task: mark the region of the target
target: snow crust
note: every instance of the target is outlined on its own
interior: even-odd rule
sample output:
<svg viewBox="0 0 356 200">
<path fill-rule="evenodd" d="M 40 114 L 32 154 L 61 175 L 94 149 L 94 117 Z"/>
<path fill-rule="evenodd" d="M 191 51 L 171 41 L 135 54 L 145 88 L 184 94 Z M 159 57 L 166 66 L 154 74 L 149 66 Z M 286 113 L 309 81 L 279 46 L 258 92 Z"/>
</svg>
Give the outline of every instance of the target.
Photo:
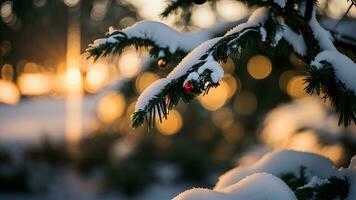
<svg viewBox="0 0 356 200">
<path fill-rule="evenodd" d="M 277 150 L 270 153 L 268 153 L 252 166 L 250 167 L 238 167 L 231 170 L 219 177 L 219 180 L 216 185 L 214 189 L 215 190 L 219 191 L 235 183 L 252 174 L 261 172 L 270 173 L 276 176 L 279 176 L 283 174 L 292 172 L 298 174 L 301 166 L 306 166 L 306 172 L 317 176 L 320 178 L 325 178 L 337 175 L 337 171 L 334 167 L 332 162 L 328 159 L 324 157 L 316 155 L 311 153 L 299 152 L 291 150 Z"/>
<path fill-rule="evenodd" d="M 264 173 L 256 173 L 248 176 L 239 182 L 232 185 L 220 191 L 216 191 L 207 189 L 192 189 L 182 193 L 173 199 L 174 200 L 233 200 L 274 200 L 278 199 L 289 200 L 297 200 L 294 194 L 286 184 L 280 179 L 270 174 Z"/>
<path fill-rule="evenodd" d="M 151 21 L 147 20 L 143 20 L 135 24 L 120 31 L 126 34 L 127 38 L 134 38 L 147 39 L 155 42 L 155 44 L 162 48 L 166 48 L 172 53 L 176 52 L 178 49 L 186 52 L 190 51 L 196 47 L 203 42 L 207 40 L 213 36 L 217 32 L 226 28 L 231 25 L 222 23 L 218 23 L 213 27 L 209 29 L 204 29 L 200 31 L 190 32 L 185 33 L 176 31 L 167 25 L 159 22 Z M 91 47 L 98 47 L 106 43 L 116 43 L 120 41 L 114 38 L 119 37 L 125 37 L 120 33 L 115 34 L 116 30 L 111 27 L 109 29 L 109 34 L 113 34 L 107 38 L 103 38 L 95 40 Z"/>
<path fill-rule="evenodd" d="M 269 11 L 269 9 L 265 7 L 262 7 L 258 8 L 252 13 L 247 22 L 241 24 L 232 29 L 225 34 L 226 35 L 230 35 L 241 31 L 246 28 L 256 26 L 264 22 L 265 22 L 268 17 Z"/>
<path fill-rule="evenodd" d="M 348 168 L 336 169 L 331 161 L 325 157 L 314 154 L 289 150 L 278 150 L 267 154 L 252 166 L 248 167 L 238 167 L 229 171 L 220 177 L 218 182 L 213 190 L 198 188 L 188 190 L 176 196 L 173 200 L 243 200 L 247 199 L 252 200 L 267 200 L 271 199 L 295 200 L 297 199 L 289 187 L 278 177 L 287 173 L 294 173 L 298 176 L 301 165 L 306 167 L 306 174 L 309 179 L 307 184 L 298 188 L 300 189 L 314 186 L 324 184 L 328 182 L 327 178 L 335 176 L 341 178 L 346 177 L 350 185 L 349 192 L 346 200 L 352 200 L 356 199 L 356 158 L 353 158 Z"/>
<path fill-rule="evenodd" d="M 345 83 L 347 88 L 350 90 L 356 91 L 356 64 L 349 58 L 338 51 L 336 50 L 324 50 L 317 55 L 314 60 L 311 64 L 319 68 L 322 67 L 321 61 L 326 61 L 328 62 L 334 67 L 336 76 L 341 82 Z"/>
<path fill-rule="evenodd" d="M 285 25 L 283 36 L 286 41 L 292 46 L 295 52 L 302 56 L 305 56 L 306 54 L 306 50 L 307 48 L 303 38 L 300 34 L 295 33 L 290 27 L 286 26 Z"/>
<path fill-rule="evenodd" d="M 348 89 L 356 92 L 356 64 L 349 58 L 338 51 L 333 44 L 331 34 L 323 28 L 321 26 L 317 20 L 315 14 L 315 7 L 313 16 L 309 23 L 309 24 L 313 31 L 314 36 L 319 42 L 320 47 L 323 51 L 318 54 L 312 62 L 311 65 L 314 65 L 318 67 L 321 67 L 320 61 L 326 61 L 332 64 L 335 70 L 336 77 L 345 84 Z"/>
</svg>

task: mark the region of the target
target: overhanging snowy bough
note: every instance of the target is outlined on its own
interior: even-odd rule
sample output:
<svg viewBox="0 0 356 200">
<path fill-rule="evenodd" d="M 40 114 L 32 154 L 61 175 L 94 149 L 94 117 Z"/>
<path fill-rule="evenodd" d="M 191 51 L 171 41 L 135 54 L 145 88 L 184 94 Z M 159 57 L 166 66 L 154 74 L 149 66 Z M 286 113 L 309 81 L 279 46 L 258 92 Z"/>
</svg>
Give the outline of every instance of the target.
<svg viewBox="0 0 356 200">
<path fill-rule="evenodd" d="M 153 31 L 152 26 L 155 22 L 141 22 L 120 32 L 113 31 L 108 38 L 95 41 L 93 45 L 89 47 L 88 52 L 96 58 L 115 52 L 121 52 L 123 48 L 130 45 L 143 46 L 152 46 L 151 54 L 157 57 L 170 55 L 172 58 L 176 53 L 194 50 L 186 56 L 168 76 L 155 82 L 140 95 L 135 111 L 132 116 L 132 127 L 139 127 L 145 120 L 152 127 L 157 116 L 160 120 L 166 118 L 172 108 L 181 100 L 188 102 L 198 95 L 205 94 L 213 87 L 217 87 L 224 74 L 220 63 L 233 56 L 242 56 L 246 49 L 260 47 L 266 49 L 266 54 L 283 54 L 282 50 L 287 46 L 306 63 L 311 66 L 306 79 L 306 92 L 311 93 L 323 94 L 323 98 L 329 99 L 331 103 L 340 114 L 339 122 L 348 125 L 352 122 L 356 122 L 356 64 L 337 50 L 333 43 L 336 39 L 329 32 L 322 28 L 316 19 L 315 12 L 315 1 L 311 0 L 294 1 L 290 0 L 271 0 L 267 1 L 250 1 L 260 7 L 253 12 L 247 22 L 240 24 L 229 31 L 223 36 L 208 40 L 212 34 L 205 34 L 204 38 L 191 35 L 185 35 L 174 31 L 165 25 Z M 164 39 L 167 35 L 171 37 Z"/>
</svg>

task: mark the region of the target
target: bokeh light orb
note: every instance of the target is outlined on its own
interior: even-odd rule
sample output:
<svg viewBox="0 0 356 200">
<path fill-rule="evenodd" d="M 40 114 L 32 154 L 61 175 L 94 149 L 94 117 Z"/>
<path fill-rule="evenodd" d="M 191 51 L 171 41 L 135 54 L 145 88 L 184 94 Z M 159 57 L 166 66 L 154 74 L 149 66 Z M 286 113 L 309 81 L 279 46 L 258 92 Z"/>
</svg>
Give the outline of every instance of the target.
<svg viewBox="0 0 356 200">
<path fill-rule="evenodd" d="M 258 55 L 250 58 L 247 64 L 247 69 L 249 74 L 255 79 L 264 79 L 269 76 L 272 70 L 272 64 L 270 60 L 270 59 L 265 56 L 259 55 Z"/>
<path fill-rule="evenodd" d="M 156 119 L 156 127 L 158 131 L 164 135 L 173 135 L 177 133 L 181 128 L 183 124 L 182 118 L 180 113 L 178 111 L 174 110 L 170 111 L 168 116 L 166 120 L 164 117 L 161 124 L 159 121 L 159 119 Z"/>
<path fill-rule="evenodd" d="M 98 117 L 102 122 L 107 123 L 112 123 L 124 113 L 126 105 L 126 101 L 124 96 L 123 95 L 119 93 L 111 92 L 102 98 L 99 102 L 97 108 L 97 113 Z"/>
</svg>

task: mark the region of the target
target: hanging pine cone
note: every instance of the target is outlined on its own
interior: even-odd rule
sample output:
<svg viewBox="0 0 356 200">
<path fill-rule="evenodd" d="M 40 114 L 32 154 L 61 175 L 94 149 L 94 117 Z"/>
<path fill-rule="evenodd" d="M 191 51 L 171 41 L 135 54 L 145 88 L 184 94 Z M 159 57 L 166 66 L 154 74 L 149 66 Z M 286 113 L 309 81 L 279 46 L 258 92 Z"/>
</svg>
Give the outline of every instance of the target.
<svg viewBox="0 0 356 200">
<path fill-rule="evenodd" d="M 194 3 L 200 5 L 204 4 L 206 1 L 207 0 L 193 0 Z"/>
<path fill-rule="evenodd" d="M 185 82 L 184 88 L 185 92 L 190 93 L 194 93 L 195 91 L 195 87 L 193 82 L 189 81 L 186 83 Z"/>
<path fill-rule="evenodd" d="M 157 63 L 157 65 L 161 68 L 165 68 L 167 65 L 167 61 L 164 59 L 159 59 Z"/>
</svg>

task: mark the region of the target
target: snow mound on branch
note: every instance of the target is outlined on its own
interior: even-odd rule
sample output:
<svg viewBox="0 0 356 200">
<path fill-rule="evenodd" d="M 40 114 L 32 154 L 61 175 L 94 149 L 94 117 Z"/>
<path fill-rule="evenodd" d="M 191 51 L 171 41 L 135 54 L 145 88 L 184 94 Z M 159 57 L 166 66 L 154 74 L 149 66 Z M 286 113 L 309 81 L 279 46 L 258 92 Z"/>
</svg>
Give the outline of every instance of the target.
<svg viewBox="0 0 356 200">
<path fill-rule="evenodd" d="M 192 66 L 198 62 L 200 57 L 205 54 L 206 50 L 213 46 L 218 40 L 219 42 L 220 37 L 219 37 L 207 41 L 203 43 L 196 48 L 190 53 L 177 65 L 172 72 L 170 72 L 166 78 L 163 78 L 156 81 L 152 84 L 146 89 L 144 91 L 139 97 L 135 108 L 135 111 L 144 110 L 147 105 L 148 105 L 150 100 L 161 92 L 167 84 L 168 84 L 173 80 L 178 78 L 184 75 L 190 70 Z"/>
<path fill-rule="evenodd" d="M 225 34 L 225 36 L 228 35 L 230 35 L 241 31 L 246 28 L 256 26 L 264 22 L 265 22 L 268 17 L 269 11 L 269 9 L 265 7 L 261 7 L 259 8 L 258 8 L 252 13 L 247 22 L 241 24 L 232 29 Z"/>
<path fill-rule="evenodd" d="M 299 34 L 295 33 L 290 27 L 286 26 L 284 28 L 283 35 L 284 39 L 292 46 L 295 52 L 302 56 L 306 55 L 306 50 L 307 48 L 304 41 L 303 37 Z"/>
<path fill-rule="evenodd" d="M 204 29 L 200 31 L 190 32 L 179 32 L 165 24 L 159 22 L 144 20 L 137 23 L 120 31 L 126 35 L 128 39 L 134 38 L 145 39 L 153 41 L 155 44 L 161 48 L 167 48 L 170 53 L 175 53 L 178 49 L 187 52 L 191 51 L 193 49 L 203 42 L 209 39 L 215 34 L 220 31 L 224 30 L 232 25 L 223 23 L 218 23 L 210 29 Z M 107 43 L 116 43 L 121 42 L 115 38 L 118 37 L 125 37 L 120 33 L 115 34 L 116 30 L 111 27 L 109 29 L 109 34 L 113 34 L 107 38 L 103 38 L 95 40 L 91 46 L 95 48 Z"/>
<path fill-rule="evenodd" d="M 238 182 L 247 176 L 252 174 L 261 172 L 270 173 L 276 176 L 279 176 L 286 173 L 293 173 L 298 174 L 301 166 L 305 166 L 307 174 L 312 174 L 317 176 L 320 178 L 325 178 L 336 175 L 337 171 L 334 167 L 332 162 L 328 159 L 324 157 L 316 155 L 311 153 L 299 152 L 291 150 L 279 150 L 269 153 L 264 156 L 257 162 L 253 166 L 249 167 L 238 167 L 231 170 L 218 178 L 220 179 L 213 190 L 220 191 L 229 186 L 233 184 Z"/>
<path fill-rule="evenodd" d="M 339 80 L 345 84 L 347 88 L 356 92 L 356 65 L 351 59 L 346 56 L 335 50 L 324 50 L 317 55 L 314 60 L 311 64 L 319 68 L 322 67 L 321 61 L 325 61 L 330 63 L 333 67 L 335 70 L 335 74 L 338 79 Z"/>
<path fill-rule="evenodd" d="M 207 189 L 192 189 L 182 193 L 172 200 L 202 200 L 200 199 L 209 200 L 247 200 L 274 200 L 278 199 L 289 200 L 297 200 L 294 194 L 288 186 L 280 179 L 270 174 L 264 173 L 255 173 L 243 179 L 239 182 L 232 185 L 220 191 L 215 191 Z"/>
</svg>

